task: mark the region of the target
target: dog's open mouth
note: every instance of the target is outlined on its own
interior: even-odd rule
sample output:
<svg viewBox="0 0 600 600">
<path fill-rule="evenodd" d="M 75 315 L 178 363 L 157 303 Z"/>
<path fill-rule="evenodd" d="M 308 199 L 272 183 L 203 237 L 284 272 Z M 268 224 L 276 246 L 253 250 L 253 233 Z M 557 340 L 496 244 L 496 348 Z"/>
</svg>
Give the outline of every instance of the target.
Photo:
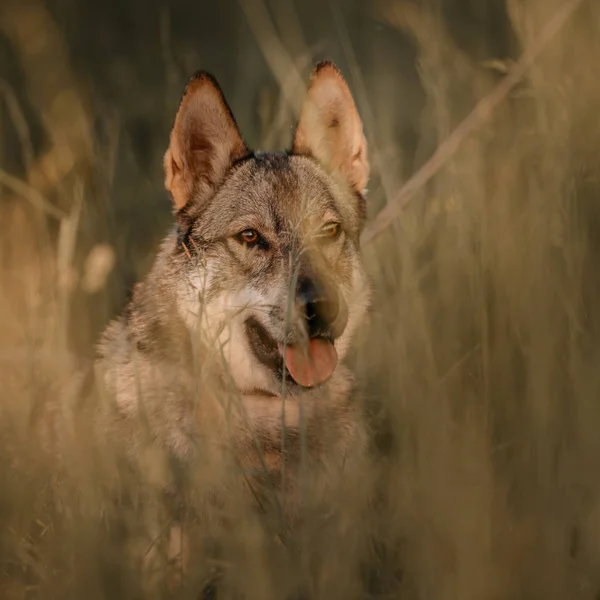
<svg viewBox="0 0 600 600">
<path fill-rule="evenodd" d="M 301 387 L 310 388 L 322 384 L 330 378 L 337 366 L 338 356 L 333 341 L 325 337 L 316 337 L 309 339 L 307 344 L 290 344 L 286 346 L 277 343 L 257 319 L 250 317 L 246 322 L 246 332 L 252 348 L 259 361 L 276 372 L 279 376 L 283 375 Z"/>
</svg>

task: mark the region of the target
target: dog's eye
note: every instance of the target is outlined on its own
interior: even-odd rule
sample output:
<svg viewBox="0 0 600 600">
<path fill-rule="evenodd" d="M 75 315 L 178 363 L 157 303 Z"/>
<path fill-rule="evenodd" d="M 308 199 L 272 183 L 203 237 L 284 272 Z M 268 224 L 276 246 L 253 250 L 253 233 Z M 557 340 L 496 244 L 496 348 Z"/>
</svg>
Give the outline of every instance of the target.
<svg viewBox="0 0 600 600">
<path fill-rule="evenodd" d="M 235 237 L 237 241 L 249 247 L 253 247 L 257 245 L 262 247 L 266 245 L 263 239 L 257 231 L 253 229 L 246 229 L 237 234 Z"/>
<path fill-rule="evenodd" d="M 319 232 L 319 236 L 321 239 L 330 241 L 338 238 L 341 232 L 341 225 L 336 222 L 329 222 L 324 225 Z"/>
<path fill-rule="evenodd" d="M 249 244 L 252 244 L 258 242 L 258 232 L 251 229 L 242 231 L 239 235 L 242 242 Z"/>
</svg>

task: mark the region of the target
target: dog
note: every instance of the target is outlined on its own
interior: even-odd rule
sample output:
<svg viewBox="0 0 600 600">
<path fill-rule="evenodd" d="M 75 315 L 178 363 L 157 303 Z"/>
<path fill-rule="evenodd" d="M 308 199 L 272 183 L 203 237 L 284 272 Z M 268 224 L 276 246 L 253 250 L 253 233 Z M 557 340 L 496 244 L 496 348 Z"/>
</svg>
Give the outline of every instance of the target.
<svg viewBox="0 0 600 600">
<path fill-rule="evenodd" d="M 229 451 L 236 465 L 257 478 L 287 483 L 290 511 L 297 511 L 298 475 L 301 463 L 326 466 L 326 477 L 365 451 L 367 435 L 360 411 L 352 396 L 353 377 L 344 362 L 358 328 L 367 315 L 370 293 L 358 243 L 366 215 L 366 187 L 369 175 L 367 144 L 355 102 L 341 72 L 330 62 L 321 62 L 313 70 L 290 150 L 282 152 L 252 152 L 246 145 L 216 80 L 204 71 L 193 76 L 186 87 L 174 123 L 164 160 L 165 186 L 172 199 L 175 225 L 162 243 L 146 280 L 138 284 L 122 316 L 109 324 L 100 341 L 97 365 L 114 410 L 106 435 L 125 442 L 127 454 L 137 461 L 149 449 L 160 449 L 172 464 L 193 465 Z"/>
</svg>

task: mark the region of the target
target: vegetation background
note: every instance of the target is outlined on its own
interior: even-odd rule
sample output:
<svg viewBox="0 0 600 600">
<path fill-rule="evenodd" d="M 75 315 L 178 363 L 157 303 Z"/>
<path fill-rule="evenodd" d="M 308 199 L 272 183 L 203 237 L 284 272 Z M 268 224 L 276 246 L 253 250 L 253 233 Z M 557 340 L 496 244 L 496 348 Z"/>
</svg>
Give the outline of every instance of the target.
<svg viewBox="0 0 600 600">
<path fill-rule="evenodd" d="M 90 446 L 78 399 L 79 374 L 93 358 L 96 337 L 123 306 L 134 282 L 142 278 L 170 221 L 170 204 L 163 188 L 162 157 L 182 89 L 192 72 L 205 68 L 217 77 L 249 144 L 266 149 L 288 146 L 308 73 L 317 59 L 334 59 L 347 77 L 364 120 L 373 166 L 368 216 L 397 201 L 399 190 L 483 97 L 514 70 L 516 62 L 567 0 L 220 0 L 216 2 L 142 0 L 0 0 L 0 598 L 79 598 L 196 597 L 206 583 L 205 596 L 245 598 L 596 599 L 600 593 L 600 220 L 600 35 L 600 3 L 582 0 L 486 122 L 481 123 L 427 183 L 416 188 L 398 219 L 364 249 L 375 292 L 370 324 L 354 360 L 373 433 L 374 468 L 363 476 L 375 500 L 365 518 L 347 520 L 341 529 L 313 528 L 294 550 L 271 544 L 261 525 L 240 516 L 219 559 L 200 552 L 190 585 L 176 591 L 144 587 L 128 548 L 147 524 L 134 501 L 116 511 L 108 498 L 116 477 L 131 496 L 152 484 L 126 475 Z M 318 578 L 306 575 L 315 561 L 322 567 Z"/>
</svg>

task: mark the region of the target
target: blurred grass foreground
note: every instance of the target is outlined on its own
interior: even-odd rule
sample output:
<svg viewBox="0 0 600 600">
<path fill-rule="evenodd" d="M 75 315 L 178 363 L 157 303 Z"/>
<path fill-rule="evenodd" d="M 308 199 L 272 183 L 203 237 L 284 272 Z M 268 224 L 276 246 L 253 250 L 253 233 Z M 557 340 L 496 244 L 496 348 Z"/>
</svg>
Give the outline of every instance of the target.
<svg viewBox="0 0 600 600">
<path fill-rule="evenodd" d="M 568 4 L 567 0 L 393 0 L 363 1 L 225 0 L 218 2 L 116 0 L 96 4 L 67 0 L 0 0 L 0 597 L 4 599 L 199 597 L 265 599 L 310 598 L 508 599 L 597 599 L 600 593 L 600 46 L 600 2 L 581 0 L 488 118 L 478 124 L 428 181 L 414 189 L 402 212 L 363 249 L 374 289 L 373 308 L 353 360 L 373 438 L 370 465 L 332 501 L 340 517 L 335 528 L 315 517 L 295 539 L 283 542 L 239 500 L 232 501 L 227 517 L 202 530 L 192 518 L 186 526 L 195 540 L 191 572 L 180 590 L 144 584 L 136 557 L 159 545 L 149 513 L 161 516 L 161 497 L 154 479 L 124 470 L 110 440 L 91 441 L 85 377 L 99 332 L 122 309 L 133 283 L 143 277 L 171 217 L 160 164 L 181 91 L 189 75 L 200 67 L 216 74 L 250 145 L 264 149 L 287 146 L 304 82 L 315 60 L 332 58 L 347 76 L 364 121 L 373 163 L 369 218 L 398 199 L 397 193 L 482 99 L 509 75 L 549 21 Z M 210 478 L 199 464 L 195 479 Z"/>
</svg>

